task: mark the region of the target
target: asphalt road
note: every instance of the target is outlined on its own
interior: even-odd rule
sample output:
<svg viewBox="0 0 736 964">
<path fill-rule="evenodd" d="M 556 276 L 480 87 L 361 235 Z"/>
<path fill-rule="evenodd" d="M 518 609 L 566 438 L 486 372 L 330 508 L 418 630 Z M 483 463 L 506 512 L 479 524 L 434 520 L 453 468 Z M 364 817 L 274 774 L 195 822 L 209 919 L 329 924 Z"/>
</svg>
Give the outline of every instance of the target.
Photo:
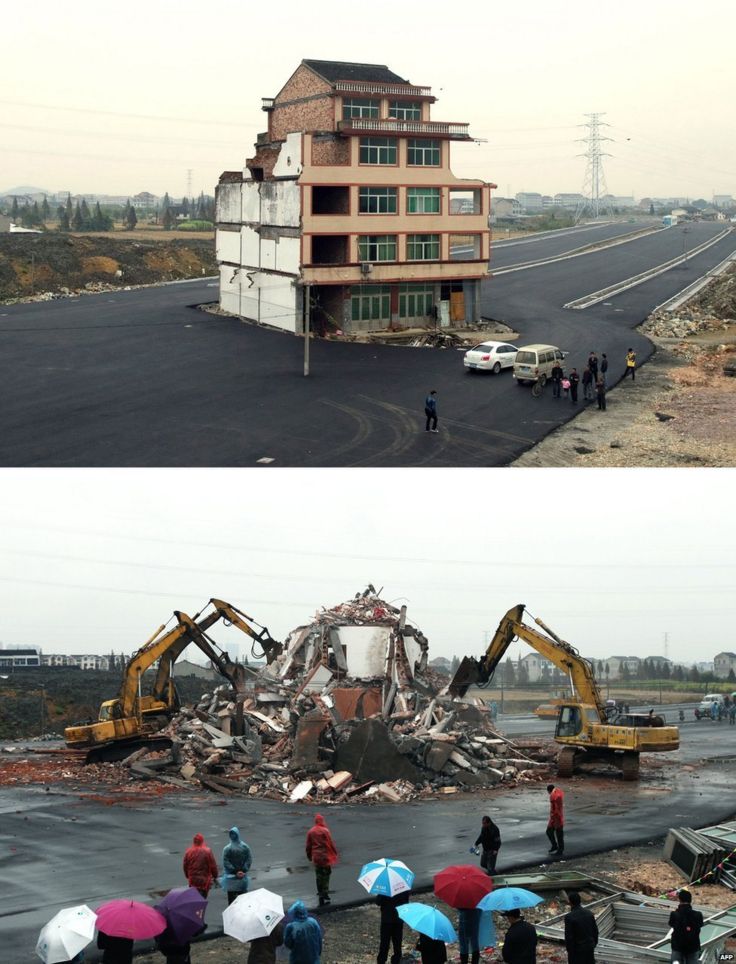
<svg viewBox="0 0 736 964">
<path fill-rule="evenodd" d="M 252 466 L 267 458 L 279 466 L 504 466 L 574 414 L 573 406 L 548 394 L 533 399 L 527 387 L 517 387 L 507 370 L 498 377 L 464 373 L 461 352 L 312 342 L 312 376 L 302 375 L 303 344 L 299 339 L 195 310 L 192 306 L 218 298 L 213 282 L 202 281 L 45 303 L 0 307 L 0 376 L 4 390 L 0 414 L 0 466 Z M 591 348 L 609 354 L 609 385 L 623 376 L 625 350 L 632 345 L 643 362 L 651 351 L 650 342 L 632 331 L 655 305 L 682 288 L 736 249 L 736 233 L 688 263 L 605 303 L 583 311 L 562 308 L 566 302 L 663 261 L 683 251 L 681 228 L 672 228 L 595 253 L 493 278 L 483 288 L 483 314 L 508 322 L 520 332 L 520 343 L 550 342 L 570 352 L 567 364 L 582 367 Z M 423 400 L 430 387 L 439 392 L 440 435 L 424 433 Z M 688 225 L 688 247 L 722 229 L 717 224 Z M 527 250 L 548 251 L 571 240 L 562 233 L 532 243 Z M 571 235 L 574 245 L 611 227 Z"/>
<path fill-rule="evenodd" d="M 93 907 L 116 896 L 154 901 L 171 887 L 182 885 L 181 858 L 194 833 L 202 831 L 218 857 L 230 825 L 237 824 L 255 853 L 251 887 L 265 886 L 289 899 L 300 897 L 314 904 L 314 875 L 304 856 L 303 843 L 315 809 L 256 800 L 231 801 L 208 795 L 157 800 L 135 799 L 117 806 L 54 790 L 25 788 L 0 790 L 0 923 L 3 964 L 29 962 L 40 926 L 62 907 L 84 902 Z M 430 885 L 432 875 L 446 865 L 471 861 L 467 851 L 477 836 L 482 812 L 490 811 L 501 828 L 503 843 L 498 872 L 538 866 L 548 860 L 546 835 L 547 796 L 542 785 L 502 792 L 483 804 L 472 797 L 391 805 L 332 807 L 325 813 L 342 857 L 333 875 L 334 903 L 350 902 L 366 896 L 355 880 L 362 863 L 377 856 L 403 858 L 416 873 L 416 888 Z M 681 752 L 667 755 L 669 763 L 683 763 L 700 755 L 709 761 L 697 770 L 647 768 L 645 757 L 641 783 L 633 785 L 587 777 L 566 782 L 566 854 L 572 857 L 661 837 L 671 825 L 700 827 L 730 819 L 735 811 L 732 789 L 736 768 L 736 728 L 724 723 L 684 728 Z M 216 925 L 226 901 L 218 890 L 211 897 L 210 923 Z"/>
</svg>

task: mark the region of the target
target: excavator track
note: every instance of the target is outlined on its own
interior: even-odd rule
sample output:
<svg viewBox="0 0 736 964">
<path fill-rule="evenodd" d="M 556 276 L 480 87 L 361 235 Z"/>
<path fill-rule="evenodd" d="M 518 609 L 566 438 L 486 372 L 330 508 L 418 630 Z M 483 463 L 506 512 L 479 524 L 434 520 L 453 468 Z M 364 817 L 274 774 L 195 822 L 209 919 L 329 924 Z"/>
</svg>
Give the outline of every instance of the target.
<svg viewBox="0 0 736 964">
<path fill-rule="evenodd" d="M 153 737 L 142 739 L 138 738 L 130 741 L 110 743 L 91 748 L 85 758 L 85 764 L 93 764 L 105 762 L 118 762 L 126 758 L 139 750 L 144 748 L 150 751 L 162 750 L 171 748 L 173 740 L 168 737 Z"/>
<path fill-rule="evenodd" d="M 562 778 L 569 778 L 573 776 L 576 753 L 576 747 L 563 747 L 559 752 L 557 759 L 557 764 L 558 776 Z"/>
<path fill-rule="evenodd" d="M 621 770 L 624 781 L 637 781 L 639 778 L 639 753 L 628 751 L 623 754 L 621 761 Z"/>
</svg>

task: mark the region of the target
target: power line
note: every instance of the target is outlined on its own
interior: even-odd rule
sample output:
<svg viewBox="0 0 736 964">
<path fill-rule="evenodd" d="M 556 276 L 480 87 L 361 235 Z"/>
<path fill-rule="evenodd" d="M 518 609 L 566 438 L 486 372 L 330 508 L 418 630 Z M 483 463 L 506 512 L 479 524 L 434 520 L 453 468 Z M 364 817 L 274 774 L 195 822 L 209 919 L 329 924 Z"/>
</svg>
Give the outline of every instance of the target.
<svg viewBox="0 0 736 964">
<path fill-rule="evenodd" d="M 210 126 L 223 126 L 236 128 L 240 130 L 247 128 L 257 129 L 258 125 L 254 123 L 235 123 L 231 121 L 224 121 L 167 115 L 156 115 L 74 107 L 0 99 L 0 103 L 9 106 L 36 109 L 52 110 L 56 112 L 64 112 L 88 114 L 117 117 L 125 117 L 137 119 L 161 121 L 187 125 L 196 124 Z"/>
<path fill-rule="evenodd" d="M 586 157 L 587 163 L 582 190 L 583 200 L 578 205 L 575 215 L 575 222 L 579 223 L 588 211 L 596 220 L 602 212 L 611 217 L 613 213 L 610 201 L 602 201 L 608 194 L 603 167 L 602 158 L 612 156 L 603 152 L 602 143 L 612 139 L 601 135 L 600 128 L 609 125 L 601 121 L 602 113 L 591 113 L 584 115 L 590 119 L 587 124 L 588 132 L 587 136 L 579 140 L 589 146 L 586 153 L 578 156 Z"/>
</svg>

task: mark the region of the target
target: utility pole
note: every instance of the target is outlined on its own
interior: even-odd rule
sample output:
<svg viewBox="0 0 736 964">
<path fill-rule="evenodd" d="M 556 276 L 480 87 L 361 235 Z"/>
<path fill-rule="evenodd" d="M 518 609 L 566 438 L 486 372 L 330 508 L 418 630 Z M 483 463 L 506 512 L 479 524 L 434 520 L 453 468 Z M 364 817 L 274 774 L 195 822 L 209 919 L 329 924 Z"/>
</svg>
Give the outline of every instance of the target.
<svg viewBox="0 0 736 964">
<path fill-rule="evenodd" d="M 193 169 L 187 169 L 187 197 L 190 201 L 192 197 L 192 181 Z"/>
<path fill-rule="evenodd" d="M 310 372 L 309 368 L 310 364 L 309 355 L 310 331 L 311 309 L 311 288 L 309 284 L 306 284 L 304 290 L 305 294 L 304 325 L 304 377 L 308 377 Z"/>
<path fill-rule="evenodd" d="M 610 200 L 604 200 L 608 194 L 603 167 L 602 158 L 612 156 L 603 152 L 601 144 L 605 141 L 611 141 L 611 138 L 601 136 L 600 129 L 609 125 L 601 121 L 602 113 L 590 113 L 584 115 L 589 119 L 586 125 L 579 125 L 587 128 L 587 136 L 578 140 L 587 145 L 587 151 L 579 156 L 587 158 L 587 164 L 582 191 L 583 199 L 579 202 L 575 215 L 575 223 L 579 223 L 587 212 L 596 220 L 602 212 L 612 215 Z"/>
<path fill-rule="evenodd" d="M 669 633 L 665 631 L 663 635 L 664 649 L 664 654 L 665 658 L 668 658 L 668 649 Z"/>
</svg>

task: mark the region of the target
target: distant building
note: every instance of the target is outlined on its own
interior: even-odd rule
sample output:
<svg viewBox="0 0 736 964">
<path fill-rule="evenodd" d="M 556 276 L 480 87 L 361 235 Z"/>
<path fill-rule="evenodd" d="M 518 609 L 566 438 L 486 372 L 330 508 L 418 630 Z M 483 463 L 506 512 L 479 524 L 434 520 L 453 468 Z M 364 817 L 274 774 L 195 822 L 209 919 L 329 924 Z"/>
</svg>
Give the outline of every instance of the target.
<svg viewBox="0 0 736 964">
<path fill-rule="evenodd" d="M 719 194 L 713 196 L 712 203 L 714 207 L 725 210 L 729 210 L 735 207 L 734 199 L 731 195 Z"/>
<path fill-rule="evenodd" d="M 132 206 L 136 209 L 141 209 L 152 208 L 156 206 L 158 202 L 158 197 L 146 191 L 144 191 L 134 196 L 131 201 Z"/>
<path fill-rule="evenodd" d="M 41 666 L 41 649 L 37 647 L 10 648 L 0 649 L 0 668 L 28 668 Z"/>
<path fill-rule="evenodd" d="M 580 205 L 585 203 L 586 199 L 581 193 L 558 193 L 554 195 L 553 202 L 555 207 L 563 208 L 569 210 L 575 210 Z"/>
<path fill-rule="evenodd" d="M 543 199 L 541 194 L 536 192 L 518 192 L 516 197 L 522 209 L 523 213 L 537 212 L 541 212 L 543 208 Z"/>
<path fill-rule="evenodd" d="M 526 677 L 529 683 L 544 682 L 555 683 L 566 679 L 565 675 L 549 660 L 542 657 L 538 654 L 534 653 L 530 653 L 519 659 L 519 666 L 525 667 Z"/>
<path fill-rule="evenodd" d="M 641 660 L 637 657 L 611 656 L 602 661 L 610 668 L 609 680 L 621 679 L 625 675 L 632 677 L 638 674 Z M 625 665 L 626 669 L 622 669 Z"/>
<path fill-rule="evenodd" d="M 0 233 L 9 233 L 11 224 L 11 219 L 8 215 L 0 214 Z"/>
<path fill-rule="evenodd" d="M 178 659 L 174 665 L 174 677 L 193 676 L 202 679 L 211 680 L 216 680 L 220 675 L 210 667 L 197 664 L 187 660 Z"/>
<path fill-rule="evenodd" d="M 726 651 L 716 654 L 713 661 L 715 674 L 719 679 L 726 679 L 732 670 L 736 675 L 736 653 Z"/>
<path fill-rule="evenodd" d="M 500 220 L 508 220 L 517 219 L 522 215 L 523 210 L 518 199 L 514 198 L 495 197 L 492 201 L 490 223 L 492 224 L 496 223 Z"/>
<path fill-rule="evenodd" d="M 109 658 L 90 654 L 79 654 L 75 655 L 65 654 L 50 654 L 42 656 L 42 665 L 53 667 L 75 667 L 84 670 L 105 670 L 109 669 Z"/>
</svg>

